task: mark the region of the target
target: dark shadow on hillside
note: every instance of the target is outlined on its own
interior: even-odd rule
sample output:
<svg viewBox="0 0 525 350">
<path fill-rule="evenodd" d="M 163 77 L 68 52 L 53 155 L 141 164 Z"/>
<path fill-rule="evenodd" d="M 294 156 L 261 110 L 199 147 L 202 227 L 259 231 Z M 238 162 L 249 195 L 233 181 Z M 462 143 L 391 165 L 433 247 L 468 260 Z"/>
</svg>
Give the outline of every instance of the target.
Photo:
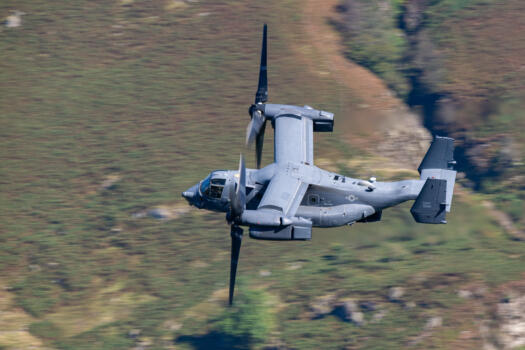
<svg viewBox="0 0 525 350">
<path fill-rule="evenodd" d="M 211 349 L 222 350 L 247 350 L 251 348 L 251 344 L 249 340 L 241 337 L 236 337 L 216 331 L 200 335 L 183 335 L 175 338 L 174 343 L 186 343 L 191 345 L 195 350 L 207 350 Z"/>
</svg>

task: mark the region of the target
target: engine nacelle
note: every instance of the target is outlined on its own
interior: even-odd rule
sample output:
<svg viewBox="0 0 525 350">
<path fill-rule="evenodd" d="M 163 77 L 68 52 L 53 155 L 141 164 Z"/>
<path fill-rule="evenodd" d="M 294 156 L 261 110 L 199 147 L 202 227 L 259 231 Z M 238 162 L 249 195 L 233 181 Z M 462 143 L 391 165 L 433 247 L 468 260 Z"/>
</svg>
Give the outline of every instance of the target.
<svg viewBox="0 0 525 350">
<path fill-rule="evenodd" d="M 277 227 L 289 225 L 293 223 L 293 220 L 282 215 L 280 212 L 273 210 L 257 209 L 259 210 L 246 210 L 242 213 L 241 218 L 241 223 L 244 225 L 253 225 L 273 227 Z"/>
<path fill-rule="evenodd" d="M 380 221 L 382 216 L 382 212 L 380 209 L 373 214 L 367 217 L 366 217 L 356 221 L 362 223 L 376 222 Z"/>
<path fill-rule="evenodd" d="M 334 124 L 334 114 L 330 112 L 314 109 L 308 106 L 301 107 L 299 106 L 276 104 L 265 104 L 255 107 L 262 111 L 266 118 L 272 120 L 279 116 L 290 114 L 311 119 L 313 122 L 313 132 L 332 132 Z"/>
<path fill-rule="evenodd" d="M 250 226 L 249 233 L 251 238 L 262 240 L 311 240 L 312 227 L 311 222 L 308 226 L 308 224 L 293 225 L 276 227 L 260 226 Z"/>
<path fill-rule="evenodd" d="M 323 111 L 317 111 L 319 112 L 317 116 L 312 117 L 313 123 L 313 131 L 316 132 L 331 132 L 333 131 L 334 121 L 334 114 L 329 112 Z"/>
</svg>

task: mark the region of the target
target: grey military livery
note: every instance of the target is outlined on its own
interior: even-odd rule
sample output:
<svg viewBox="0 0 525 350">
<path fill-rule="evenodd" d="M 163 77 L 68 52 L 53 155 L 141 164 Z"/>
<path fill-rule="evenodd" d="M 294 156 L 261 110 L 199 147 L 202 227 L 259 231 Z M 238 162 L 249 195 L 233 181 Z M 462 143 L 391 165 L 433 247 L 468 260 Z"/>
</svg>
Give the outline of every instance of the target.
<svg viewBox="0 0 525 350">
<path fill-rule="evenodd" d="M 240 226 L 248 226 L 250 238 L 266 240 L 311 240 L 313 227 L 333 227 L 361 222 L 371 222 L 380 221 L 383 210 L 409 200 L 416 200 L 410 211 L 417 223 L 444 224 L 446 212 L 450 211 L 456 174 L 453 156 L 454 147 L 452 138 L 436 136 L 419 167 L 420 179 L 391 182 L 380 182 L 373 178 L 366 180 L 356 179 L 321 169 L 314 165 L 313 132 L 332 132 L 334 123 L 334 114 L 306 106 L 297 106 L 266 103 L 268 98 L 267 77 L 267 28 L 265 24 L 264 29 L 258 89 L 254 103 L 250 108 L 251 120 L 247 130 L 246 141 L 248 146 L 255 141 L 257 169 L 246 169 L 241 155 L 239 170 L 217 170 L 212 172 L 203 180 L 181 194 L 191 204 L 198 208 L 227 213 L 226 218 L 231 227 L 231 237 L 232 241 L 229 302 L 232 303 L 236 271 L 243 230 Z M 264 132 L 267 121 L 271 122 L 274 132 L 274 163 L 260 169 Z"/>
</svg>

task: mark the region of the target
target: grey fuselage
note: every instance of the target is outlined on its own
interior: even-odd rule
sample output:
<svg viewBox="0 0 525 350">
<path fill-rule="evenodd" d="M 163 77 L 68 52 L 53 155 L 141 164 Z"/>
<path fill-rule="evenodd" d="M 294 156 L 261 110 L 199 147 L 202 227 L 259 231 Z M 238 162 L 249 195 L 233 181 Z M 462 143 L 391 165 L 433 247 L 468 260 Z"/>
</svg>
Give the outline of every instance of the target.
<svg viewBox="0 0 525 350">
<path fill-rule="evenodd" d="M 352 224 L 359 221 L 376 221 L 380 219 L 381 211 L 386 208 L 417 198 L 425 182 L 424 180 L 406 180 L 394 182 L 372 182 L 348 177 L 321 169 L 313 165 L 288 163 L 284 164 L 273 163 L 261 169 L 247 169 L 246 176 L 246 212 L 256 211 L 271 179 L 279 168 L 296 168 L 299 178 L 309 184 L 308 188 L 298 207 L 295 217 L 310 220 L 313 227 L 333 227 Z M 208 177 L 188 190 L 195 194 L 189 202 L 199 208 L 220 212 L 227 212 L 230 206 L 228 193 L 235 184 L 238 171 L 226 170 L 217 170 L 210 173 Z"/>
</svg>

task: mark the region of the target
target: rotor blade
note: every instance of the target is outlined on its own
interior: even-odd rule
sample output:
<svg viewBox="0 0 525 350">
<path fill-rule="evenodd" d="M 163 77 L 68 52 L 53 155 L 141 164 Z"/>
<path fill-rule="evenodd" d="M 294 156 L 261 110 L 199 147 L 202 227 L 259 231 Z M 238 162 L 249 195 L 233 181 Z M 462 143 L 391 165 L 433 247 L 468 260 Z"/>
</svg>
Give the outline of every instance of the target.
<svg viewBox="0 0 525 350">
<path fill-rule="evenodd" d="M 230 195 L 231 209 L 231 213 L 233 218 L 239 218 L 242 214 L 244 210 L 246 202 L 246 189 L 245 182 L 246 172 L 245 167 L 244 158 L 241 153 L 240 160 L 238 177 L 237 186 L 235 190 L 231 186 Z"/>
<path fill-rule="evenodd" d="M 231 243 L 232 241 L 231 250 L 230 277 L 229 294 L 229 305 L 232 305 L 233 301 L 234 290 L 235 284 L 237 267 L 242 239 L 243 231 L 240 227 L 236 225 L 232 225 L 231 228 Z"/>
<path fill-rule="evenodd" d="M 264 121 L 260 130 L 256 137 L 256 165 L 257 169 L 260 169 L 262 155 L 264 140 L 264 135 L 266 123 L 266 121 Z"/>
<path fill-rule="evenodd" d="M 267 102 L 268 98 L 268 93 L 267 70 L 267 26 L 268 25 L 264 24 L 263 34 L 262 47 L 260 67 L 258 89 L 255 98 L 255 104 Z"/>
<path fill-rule="evenodd" d="M 255 138 L 259 135 L 264 124 L 266 119 L 265 118 L 262 114 L 261 111 L 254 109 L 252 114 L 251 116 L 251 120 L 247 128 L 246 135 L 246 146 L 250 146 L 253 142 Z"/>
<path fill-rule="evenodd" d="M 241 201 L 241 203 L 244 207 L 245 202 L 246 190 L 246 174 L 245 163 L 243 155 L 241 153 L 240 157 L 239 170 L 239 185 L 237 189 L 237 193 L 236 193 L 238 197 Z"/>
</svg>

